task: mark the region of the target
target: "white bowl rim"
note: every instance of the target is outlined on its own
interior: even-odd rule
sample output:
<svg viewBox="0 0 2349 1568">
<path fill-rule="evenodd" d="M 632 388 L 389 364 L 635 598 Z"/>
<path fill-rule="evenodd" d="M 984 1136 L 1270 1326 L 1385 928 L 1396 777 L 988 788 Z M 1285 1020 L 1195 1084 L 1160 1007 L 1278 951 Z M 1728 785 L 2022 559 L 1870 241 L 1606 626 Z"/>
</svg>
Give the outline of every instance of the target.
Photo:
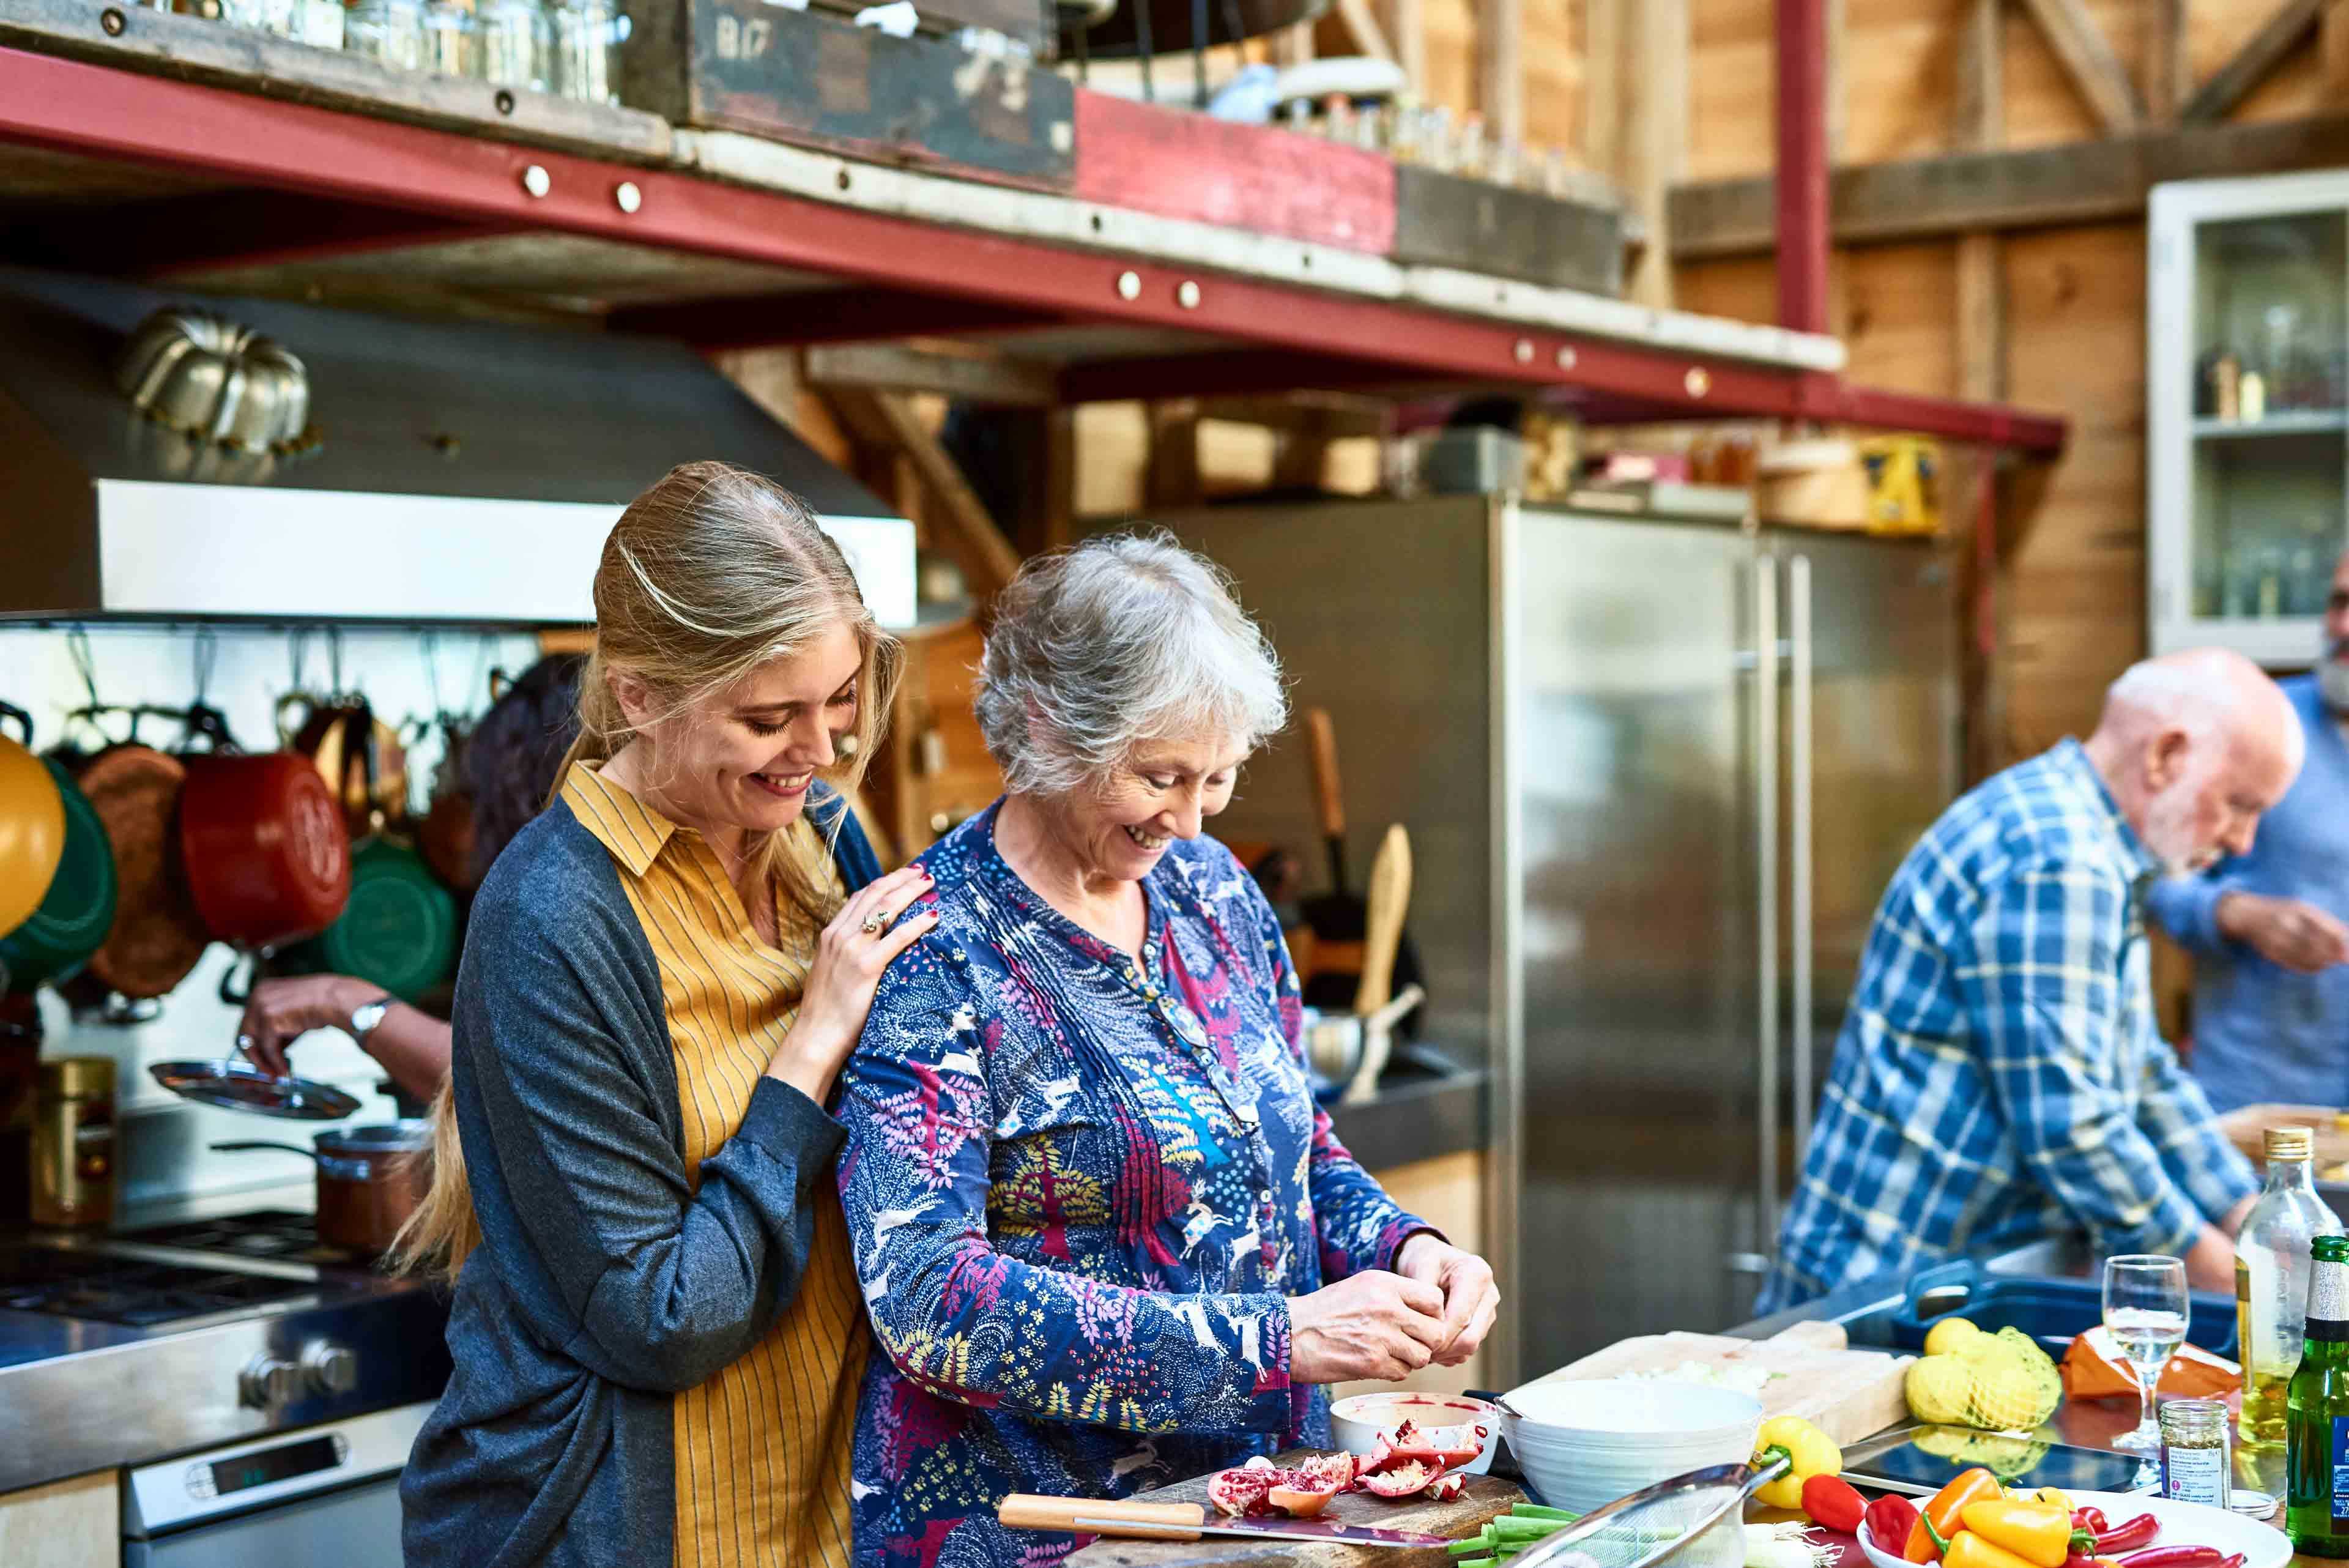
<svg viewBox="0 0 2349 1568">
<path fill-rule="evenodd" d="M 1744 1429 L 1757 1429 L 1764 1413 L 1760 1400 L 1736 1390 L 1699 1384 L 1676 1383 L 1667 1379 L 1599 1379 L 1537 1384 L 1510 1393 L 1509 1401 L 1520 1413 L 1516 1429 L 1568 1438 L 1588 1435 L 1608 1443 L 1635 1438 L 1647 1441 L 1707 1438 Z M 1629 1401 L 1633 1407 L 1669 1418 L 1672 1406 L 1693 1407 L 1706 1425 L 1590 1426 L 1577 1424 L 1588 1416 L 1568 1409 L 1560 1417 L 1542 1411 L 1542 1406 L 1581 1400 L 1591 1404 L 1609 1398 Z"/>
</svg>

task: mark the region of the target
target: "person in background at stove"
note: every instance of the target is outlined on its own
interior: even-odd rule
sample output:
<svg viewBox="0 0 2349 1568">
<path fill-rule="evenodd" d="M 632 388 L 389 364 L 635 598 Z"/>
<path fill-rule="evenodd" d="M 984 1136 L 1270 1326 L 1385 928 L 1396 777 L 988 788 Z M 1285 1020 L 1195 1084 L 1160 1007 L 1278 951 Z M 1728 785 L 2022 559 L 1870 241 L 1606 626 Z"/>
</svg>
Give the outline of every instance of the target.
<svg viewBox="0 0 2349 1568">
<path fill-rule="evenodd" d="M 452 1031 L 447 1020 L 393 998 L 368 981 L 338 973 L 271 977 L 254 983 L 238 1025 L 238 1045 L 260 1070 L 283 1075 L 291 1073 L 288 1051 L 302 1034 L 326 1027 L 343 1030 L 387 1071 L 406 1107 L 432 1102 L 447 1076 Z M 543 658 L 512 682 L 482 715 L 463 754 L 465 784 L 473 805 L 473 866 L 477 883 L 514 834 L 541 809 L 558 783 L 560 763 L 576 734 L 576 685 L 584 658 L 565 653 Z"/>
<path fill-rule="evenodd" d="M 830 1172 L 843 1136 L 823 1108 L 886 963 L 935 922 L 906 911 L 927 879 L 913 868 L 884 877 L 844 802 L 889 711 L 900 651 L 865 607 L 848 562 L 798 500 L 761 478 L 713 462 L 676 469 L 630 505 L 605 543 L 594 587 L 597 646 L 579 685 L 580 726 L 556 799 L 508 846 L 475 898 L 456 992 L 450 1092 L 436 1132 L 434 1184 L 398 1250 L 402 1261 L 453 1272 L 450 1384 L 419 1436 L 402 1480 L 406 1561 L 414 1568 L 683 1563 L 715 1568 L 846 1563 L 849 1552 L 849 1449 L 868 1335 Z"/>
<path fill-rule="evenodd" d="M 1489 1267 L 1395 1204 L 1341 1146 L 1312 1096 L 1300 1047 L 1300 988 L 1271 907 L 1230 852 L 1201 831 L 1230 802 L 1244 759 L 1284 722 L 1285 698 L 1274 651 L 1212 565 L 1163 536 L 1121 536 L 1031 561 L 998 599 L 975 700 L 982 732 L 1009 794 L 925 853 L 944 919 L 888 971 L 843 1084 L 841 1187 L 876 1347 L 860 1412 L 854 1469 L 858 1564 L 967 1565 L 1057 1562 L 1071 1540 L 1005 1531 L 994 1510 L 1009 1492 L 1110 1498 L 1330 1437 L 1324 1385 L 1464 1362 L 1493 1325 L 1498 1301 Z"/>
<path fill-rule="evenodd" d="M 2349 552 L 2343 553 L 2332 579 L 2319 664 L 2313 674 L 2282 681 L 2304 737 L 2307 762 L 2296 783 L 2267 819 L 2252 850 L 2220 863 L 2203 877 L 2165 880 L 2151 894 L 2153 916 L 2195 956 L 2191 1070 L 2218 1110 L 2276 1102 L 2332 1106 L 2349 1105 Z"/>
<path fill-rule="evenodd" d="M 2110 688 L 2097 730 L 1997 774 L 1953 805 L 1908 856 L 1880 903 L 1759 1312 L 1791 1307 L 1866 1277 L 2065 1230 L 2084 1230 L 2098 1252 L 2179 1254 L 2196 1288 L 2230 1288 L 2233 1234 L 2260 1184 L 2155 1026 L 2142 900 L 2158 871 L 2182 872 L 2251 848 L 2259 818 L 2282 796 L 2302 763 L 2303 737 L 2284 693 L 2240 654 L 2205 649 L 2137 664 Z"/>
</svg>

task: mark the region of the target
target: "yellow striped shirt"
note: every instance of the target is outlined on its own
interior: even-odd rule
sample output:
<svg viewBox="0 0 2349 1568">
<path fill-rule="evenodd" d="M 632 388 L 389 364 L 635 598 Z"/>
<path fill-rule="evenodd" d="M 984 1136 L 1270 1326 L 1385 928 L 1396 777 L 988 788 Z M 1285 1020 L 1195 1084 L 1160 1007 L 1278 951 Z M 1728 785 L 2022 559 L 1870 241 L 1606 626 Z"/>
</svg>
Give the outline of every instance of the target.
<svg viewBox="0 0 2349 1568">
<path fill-rule="evenodd" d="M 846 1568 L 851 1552 L 848 1477 L 857 1397 L 870 1339 L 841 1210 L 829 1200 L 817 1204 L 814 1248 L 795 1299 L 750 1352 L 673 1402 L 676 1461 L 675 1561 L 678 1568 L 780 1568 L 816 1563 Z M 583 763 L 566 776 L 562 798 L 611 854 L 659 966 L 677 1069 L 689 1180 L 737 1130 L 760 1078 L 797 1014 L 817 933 L 779 897 L 780 946 L 761 941 L 714 851 L 698 833 L 677 825 Z M 838 872 L 804 817 L 793 829 L 792 848 L 839 888 Z"/>
</svg>

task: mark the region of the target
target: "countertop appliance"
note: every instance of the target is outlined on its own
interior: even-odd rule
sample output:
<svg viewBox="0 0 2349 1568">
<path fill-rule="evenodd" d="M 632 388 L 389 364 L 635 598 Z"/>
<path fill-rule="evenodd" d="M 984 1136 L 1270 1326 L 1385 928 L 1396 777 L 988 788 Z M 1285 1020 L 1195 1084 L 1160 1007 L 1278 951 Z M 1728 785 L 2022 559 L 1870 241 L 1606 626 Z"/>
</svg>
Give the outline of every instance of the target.
<svg viewBox="0 0 2349 1568">
<path fill-rule="evenodd" d="M 448 1378 L 445 1298 L 425 1282 L 391 1278 L 319 1243 L 309 1215 L 287 1209 L 98 1235 L 23 1231 L 0 1236 L 0 1404 L 14 1431 L 40 1433 L 40 1441 L 0 1443 L 0 1493 L 108 1469 L 131 1469 L 125 1532 L 153 1546 L 157 1563 L 211 1562 L 161 1552 L 165 1538 L 220 1529 L 224 1515 L 248 1521 L 317 1510 L 318 1495 L 383 1479 L 376 1459 L 392 1428 L 375 1417 L 437 1400 Z M 191 1467 L 243 1458 L 252 1486 L 212 1476 L 210 1499 L 189 1492 Z M 237 1563 L 293 1561 L 261 1551 L 252 1522 L 239 1524 Z M 180 1475 L 178 1500 L 166 1507 L 167 1488 L 146 1470 Z"/>
<path fill-rule="evenodd" d="M 1555 1366 L 1661 1322 L 1710 1331 L 1748 1317 L 1876 905 L 1900 859 L 1958 790 L 1958 626 L 1950 559 L 1931 543 L 1575 514 L 1493 496 L 1270 509 L 1239 506 L 1153 517 L 1234 572 L 1241 602 L 1266 625 L 1302 704 L 1323 705 L 1355 742 L 1347 765 L 1357 859 L 1391 821 L 1408 826 L 1419 866 L 1414 908 L 1433 1028 L 1454 1042 L 1486 1040 L 1494 1079 L 1487 1244 L 1507 1302 L 1494 1347 L 1500 1379 Z M 1315 842 L 1302 743 L 1286 736 L 1254 757 L 1219 836 L 1299 845 Z"/>
</svg>

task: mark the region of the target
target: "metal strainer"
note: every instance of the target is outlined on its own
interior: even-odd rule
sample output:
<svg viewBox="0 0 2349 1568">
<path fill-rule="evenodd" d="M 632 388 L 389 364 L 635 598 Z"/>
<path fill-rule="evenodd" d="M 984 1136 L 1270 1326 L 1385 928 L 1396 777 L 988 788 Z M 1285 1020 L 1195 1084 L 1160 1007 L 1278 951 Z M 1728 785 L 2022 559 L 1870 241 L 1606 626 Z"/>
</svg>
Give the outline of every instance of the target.
<svg viewBox="0 0 2349 1568">
<path fill-rule="evenodd" d="M 1790 1462 L 1783 1454 L 1763 1467 L 1741 1463 L 1708 1468 L 1671 1478 L 1599 1508 L 1514 1559 L 1513 1568 L 1537 1568 L 1580 1554 L 1604 1568 L 1651 1568 L 1669 1560 L 1673 1568 L 1741 1568 L 1744 1560 L 1743 1504 L 1761 1487 L 1785 1473 Z"/>
</svg>

